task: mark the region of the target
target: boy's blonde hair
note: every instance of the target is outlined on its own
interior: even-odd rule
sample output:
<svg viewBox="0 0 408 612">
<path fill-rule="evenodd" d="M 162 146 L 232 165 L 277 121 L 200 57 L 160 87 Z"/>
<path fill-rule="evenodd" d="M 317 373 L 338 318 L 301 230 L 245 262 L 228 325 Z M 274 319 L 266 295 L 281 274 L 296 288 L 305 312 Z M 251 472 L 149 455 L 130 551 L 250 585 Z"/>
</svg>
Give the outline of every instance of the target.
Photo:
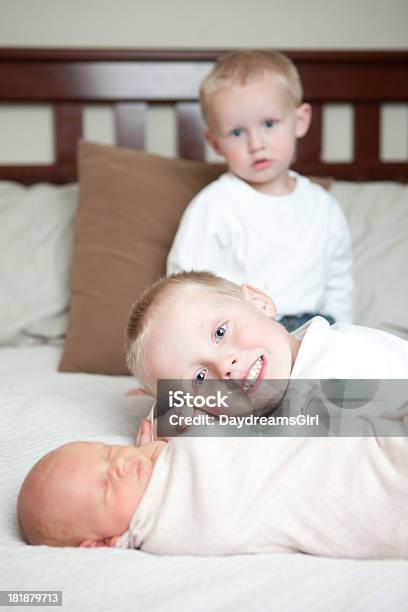
<svg viewBox="0 0 408 612">
<path fill-rule="evenodd" d="M 128 321 L 126 339 L 126 346 L 127 364 L 131 372 L 139 381 L 146 390 L 155 394 L 156 390 L 152 388 L 152 382 L 148 378 L 149 362 L 149 357 L 144 350 L 144 344 L 151 328 L 153 316 L 163 304 L 166 298 L 176 291 L 186 287 L 199 287 L 219 294 L 237 299 L 243 299 L 240 286 L 216 275 L 205 271 L 188 271 L 169 275 L 159 279 L 145 290 L 138 301 L 132 307 Z"/>
<path fill-rule="evenodd" d="M 200 92 L 200 102 L 203 116 L 207 124 L 209 123 L 210 97 L 218 91 L 233 84 L 244 85 L 249 81 L 258 78 L 266 73 L 274 74 L 284 82 L 296 108 L 303 102 L 303 89 L 297 69 L 291 60 L 280 52 L 268 50 L 242 50 L 228 53 L 220 57 L 210 72 L 201 83 Z"/>
</svg>

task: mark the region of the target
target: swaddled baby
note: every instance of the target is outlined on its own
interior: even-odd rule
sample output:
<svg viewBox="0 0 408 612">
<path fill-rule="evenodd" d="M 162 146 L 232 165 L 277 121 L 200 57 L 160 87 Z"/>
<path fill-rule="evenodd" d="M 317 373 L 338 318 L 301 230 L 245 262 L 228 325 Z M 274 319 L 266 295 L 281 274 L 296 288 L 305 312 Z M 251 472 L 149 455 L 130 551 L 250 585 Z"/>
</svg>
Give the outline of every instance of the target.
<svg viewBox="0 0 408 612">
<path fill-rule="evenodd" d="M 165 443 L 160 441 L 155 441 L 140 448 L 91 442 L 76 442 L 64 445 L 48 453 L 37 462 L 27 475 L 20 490 L 17 505 L 18 519 L 26 540 L 32 544 L 45 544 L 53 546 L 114 546 L 117 538 L 127 529 L 131 518 L 144 494 L 151 477 L 153 467 Z"/>
<path fill-rule="evenodd" d="M 316 555 L 363 558 L 408 558 L 408 450 L 406 438 L 193 438 L 179 437 L 167 443 L 156 441 L 140 448 L 113 446 L 90 442 L 68 444 L 48 454 L 36 464 L 23 483 L 18 502 L 19 521 L 27 540 L 34 544 L 85 546 L 114 546 L 139 548 L 150 553 L 208 555 L 266 552 L 301 552 Z"/>
</svg>

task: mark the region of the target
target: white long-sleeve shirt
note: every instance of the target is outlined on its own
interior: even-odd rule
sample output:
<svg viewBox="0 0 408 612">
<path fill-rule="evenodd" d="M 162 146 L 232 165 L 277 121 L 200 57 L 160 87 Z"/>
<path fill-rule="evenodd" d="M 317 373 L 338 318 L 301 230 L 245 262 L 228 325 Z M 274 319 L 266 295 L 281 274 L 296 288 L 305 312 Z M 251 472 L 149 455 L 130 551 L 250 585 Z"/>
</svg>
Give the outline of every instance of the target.
<svg viewBox="0 0 408 612">
<path fill-rule="evenodd" d="M 293 192 L 283 196 L 272 196 L 261 193 L 231 173 L 226 173 L 205 188 L 194 198 L 185 211 L 167 260 L 167 273 L 189 270 L 208 270 L 237 283 L 249 282 L 268 293 L 274 300 L 278 310 L 278 316 L 314 312 L 332 315 L 337 321 L 352 321 L 352 295 L 353 291 L 351 242 L 347 223 L 338 203 L 322 188 L 299 174 L 290 172 L 297 179 Z"/>
<path fill-rule="evenodd" d="M 291 379 L 408 379 L 408 341 L 387 332 L 363 326 L 338 323 L 331 325 L 321 317 L 314 317 L 311 321 L 294 331 L 293 335 L 301 342 L 291 373 Z"/>
</svg>

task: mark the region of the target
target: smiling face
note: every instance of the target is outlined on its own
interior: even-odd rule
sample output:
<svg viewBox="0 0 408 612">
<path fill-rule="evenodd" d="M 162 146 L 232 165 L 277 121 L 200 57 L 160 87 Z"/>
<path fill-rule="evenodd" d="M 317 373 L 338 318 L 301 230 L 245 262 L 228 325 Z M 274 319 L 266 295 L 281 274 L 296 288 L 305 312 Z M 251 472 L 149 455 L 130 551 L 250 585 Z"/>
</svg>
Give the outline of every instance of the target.
<svg viewBox="0 0 408 612">
<path fill-rule="evenodd" d="M 274 304 L 266 294 L 249 285 L 242 286 L 242 297 L 226 296 L 212 289 L 196 285 L 189 285 L 168 292 L 162 299 L 160 307 L 156 308 L 149 321 L 149 329 L 144 346 L 149 372 L 149 381 L 152 386 L 160 379 L 190 380 L 194 392 L 205 379 L 236 380 L 244 391 L 249 392 L 266 379 L 289 379 L 300 342 L 272 318 L 277 313 Z"/>
<path fill-rule="evenodd" d="M 119 536 L 127 530 L 131 518 L 140 503 L 150 479 L 155 461 L 163 446 L 164 442 L 155 442 L 139 448 L 90 442 L 75 442 L 56 449 L 39 462 L 28 476 L 23 486 L 19 501 L 20 515 L 25 533 L 31 543 L 49 543 L 32 541 L 38 536 L 30 537 L 30 533 L 35 533 L 37 521 L 45 522 L 44 529 L 45 533 L 55 534 L 61 540 L 60 545 L 65 544 L 87 546 L 114 546 Z M 36 505 L 41 508 L 38 517 L 35 509 Z"/>
<path fill-rule="evenodd" d="M 292 191 L 294 184 L 293 177 L 288 176 L 288 170 L 294 158 L 296 139 L 305 135 L 310 124 L 311 110 L 310 105 L 302 104 L 296 108 L 283 79 L 266 72 L 263 76 L 242 85 L 234 84 L 219 90 L 209 98 L 209 130 L 206 137 L 211 146 L 224 157 L 231 171 L 261 192 L 273 195 L 282 195 Z"/>
</svg>

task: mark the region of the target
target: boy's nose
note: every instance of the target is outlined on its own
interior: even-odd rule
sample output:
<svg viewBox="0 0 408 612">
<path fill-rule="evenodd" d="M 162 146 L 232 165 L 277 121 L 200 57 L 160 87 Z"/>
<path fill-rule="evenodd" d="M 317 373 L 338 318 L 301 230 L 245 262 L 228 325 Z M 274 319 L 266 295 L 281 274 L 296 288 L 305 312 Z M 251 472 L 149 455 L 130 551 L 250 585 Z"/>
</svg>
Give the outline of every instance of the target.
<svg viewBox="0 0 408 612">
<path fill-rule="evenodd" d="M 239 366 L 238 365 L 238 358 L 235 354 L 231 356 L 229 356 L 219 364 L 218 369 L 218 374 L 220 379 L 226 380 L 230 380 L 239 377 L 238 370 Z"/>
<path fill-rule="evenodd" d="M 251 153 L 253 153 L 262 148 L 263 144 L 262 139 L 260 135 L 257 131 L 254 131 L 249 133 L 248 140 L 248 148 Z"/>
</svg>

